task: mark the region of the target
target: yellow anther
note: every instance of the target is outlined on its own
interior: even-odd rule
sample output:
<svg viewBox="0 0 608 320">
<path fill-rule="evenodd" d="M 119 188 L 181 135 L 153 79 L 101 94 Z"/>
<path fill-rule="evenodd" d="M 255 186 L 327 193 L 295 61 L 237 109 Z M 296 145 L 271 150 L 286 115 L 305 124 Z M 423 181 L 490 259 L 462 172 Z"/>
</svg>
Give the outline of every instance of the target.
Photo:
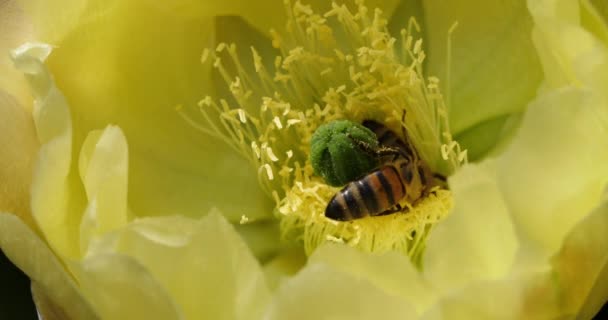
<svg viewBox="0 0 608 320">
<path fill-rule="evenodd" d="M 266 148 L 266 152 L 270 160 L 274 162 L 279 161 L 279 160 L 274 153 L 273 154 L 272 148 L 268 147 Z"/>
<path fill-rule="evenodd" d="M 281 121 L 278 116 L 273 118 L 273 121 L 278 129 L 282 129 L 283 127 L 282 123 L 281 122 Z"/>
<path fill-rule="evenodd" d="M 451 193 L 446 190 L 440 190 L 411 207 L 408 214 L 394 214 L 344 223 L 331 220 L 324 216 L 326 204 L 339 189 L 330 187 L 314 174 L 308 158 L 312 133 L 323 123 L 339 119 L 348 119 L 360 123 L 368 118 L 378 121 L 400 134 L 405 127 L 420 156 L 435 171 L 447 176 L 466 160 L 466 154 L 449 134 L 448 112 L 436 78 L 425 79 L 422 62 L 425 58 L 422 40 L 414 38 L 412 32 L 420 28 L 413 18 L 406 29 L 402 29 L 397 39 L 388 33 L 386 20 L 379 10 L 368 11 L 361 1 L 356 1 L 355 10 L 333 3 L 331 10 L 323 14 L 317 14 L 308 6 L 286 0 L 288 11 L 288 30 L 281 34 L 271 29 L 272 44 L 281 53 L 274 58 L 274 71 L 267 70 L 257 50 L 251 47 L 251 58 L 245 62 L 253 65 L 255 73 L 249 74 L 234 45 L 219 44 L 214 50 L 205 50 L 201 55 L 201 63 L 212 59 L 213 65 L 229 87 L 232 97 L 216 101 L 207 96 L 199 102 L 202 117 L 188 118 L 185 108 L 180 108 L 180 115 L 202 132 L 216 136 L 249 161 L 258 175 L 262 189 L 275 201 L 281 217 L 281 228 L 285 234 L 297 234 L 308 254 L 325 241 L 340 241 L 368 252 L 396 250 L 413 257 L 419 256 L 428 229 L 446 216 L 451 205 Z M 223 66 L 223 58 L 229 64 L 230 68 Z M 248 222 L 244 215 L 241 223 Z"/>
<path fill-rule="evenodd" d="M 208 48 L 205 48 L 202 53 L 201 56 L 200 60 L 202 64 L 205 64 L 209 56 L 210 52 Z"/>
<path fill-rule="evenodd" d="M 239 119 L 242 123 L 246 123 L 247 121 L 246 115 L 244 110 L 243 109 L 239 109 L 237 110 L 239 118 Z"/>
</svg>

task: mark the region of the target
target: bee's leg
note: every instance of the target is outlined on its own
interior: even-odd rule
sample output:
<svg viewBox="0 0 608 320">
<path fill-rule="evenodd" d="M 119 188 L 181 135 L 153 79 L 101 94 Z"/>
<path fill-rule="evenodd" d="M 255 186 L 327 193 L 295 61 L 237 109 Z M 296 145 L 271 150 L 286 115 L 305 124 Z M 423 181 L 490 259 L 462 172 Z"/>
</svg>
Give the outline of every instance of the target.
<svg viewBox="0 0 608 320">
<path fill-rule="evenodd" d="M 402 134 L 404 141 L 404 147 L 403 145 L 404 152 L 407 156 L 406 157 L 412 161 L 419 158 L 419 157 L 415 148 L 412 143 L 408 133 L 405 126 L 406 111 L 404 108 L 403 112 L 402 117 L 401 123 L 402 122 L 401 128 Z"/>
<path fill-rule="evenodd" d="M 447 178 L 444 176 L 438 173 L 433 173 L 433 176 L 435 182 L 436 182 L 435 186 L 436 185 L 444 189 L 448 189 Z"/>
<path fill-rule="evenodd" d="M 376 150 L 376 154 L 380 157 L 388 157 L 393 156 L 392 161 L 394 161 L 398 159 L 398 158 L 402 156 L 402 154 L 399 149 L 394 148 L 386 147 L 382 146 L 384 147 L 380 147 Z"/>
<path fill-rule="evenodd" d="M 347 132 L 347 137 L 356 144 L 361 149 L 369 154 L 374 155 L 379 157 L 392 156 L 394 157 L 394 159 L 398 158 L 401 154 L 399 150 L 395 148 L 392 148 L 383 146 L 377 147 L 373 147 L 367 143 L 364 142 L 353 137 Z"/>
<path fill-rule="evenodd" d="M 418 199 L 414 201 L 413 205 L 415 206 L 417 205 L 423 200 L 427 197 L 432 194 L 432 195 L 437 196 L 437 190 L 442 187 L 436 186 L 434 187 L 430 187 L 424 188 L 421 195 Z"/>
<path fill-rule="evenodd" d="M 407 207 L 403 208 L 400 204 L 396 204 L 395 206 L 382 212 L 376 215 L 379 216 L 387 215 L 399 212 L 403 212 L 405 213 L 409 212 L 409 207 Z"/>
</svg>

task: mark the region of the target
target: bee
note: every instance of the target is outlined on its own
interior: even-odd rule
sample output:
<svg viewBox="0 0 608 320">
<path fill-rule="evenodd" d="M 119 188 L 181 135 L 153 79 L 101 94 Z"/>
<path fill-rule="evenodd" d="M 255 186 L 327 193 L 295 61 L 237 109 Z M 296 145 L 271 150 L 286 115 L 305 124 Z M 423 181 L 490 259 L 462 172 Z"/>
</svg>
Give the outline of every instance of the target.
<svg viewBox="0 0 608 320">
<path fill-rule="evenodd" d="M 413 204 L 430 192 L 432 187 L 439 184 L 440 176 L 432 173 L 429 168 L 419 157 L 415 149 L 404 131 L 405 142 L 397 134 L 383 125 L 373 120 L 364 120 L 363 125 L 375 133 L 381 147 L 373 152 L 368 146 L 360 145 L 364 150 L 375 153 L 382 159 L 386 159 L 379 168 L 357 180 L 351 182 L 333 196 L 326 207 L 325 216 L 331 219 L 341 221 L 348 221 L 370 216 L 386 215 L 404 210 L 398 203 L 404 199 L 409 203 Z"/>
</svg>

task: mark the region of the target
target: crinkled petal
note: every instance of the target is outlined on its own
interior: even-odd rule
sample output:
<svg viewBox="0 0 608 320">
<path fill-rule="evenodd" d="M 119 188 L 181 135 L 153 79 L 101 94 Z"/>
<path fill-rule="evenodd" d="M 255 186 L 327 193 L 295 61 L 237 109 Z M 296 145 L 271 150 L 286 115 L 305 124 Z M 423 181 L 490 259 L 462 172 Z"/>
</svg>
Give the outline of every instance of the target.
<svg viewBox="0 0 608 320">
<path fill-rule="evenodd" d="M 81 213 L 78 207 L 81 197 L 79 186 L 71 180 L 70 173 L 72 153 L 72 127 L 69 108 L 65 98 L 56 86 L 44 63 L 51 51 L 51 47 L 45 44 L 27 43 L 15 50 L 12 54 L 16 67 L 26 75 L 35 98 L 33 116 L 38 138 L 42 145 L 38 155 L 38 160 L 35 167 L 31 191 L 31 204 L 33 216 L 51 247 L 61 255 L 74 256 L 78 255 L 78 229 Z"/>
<path fill-rule="evenodd" d="M 560 250 L 552 260 L 557 276 L 557 280 L 561 288 L 562 305 L 564 312 L 571 314 L 578 314 L 579 319 L 591 319 L 608 299 L 608 199 L 604 199 L 603 203 L 574 227 L 568 234 Z"/>
<path fill-rule="evenodd" d="M 419 315 L 436 300 L 436 294 L 432 287 L 421 275 L 417 269 L 413 266 L 408 257 L 396 252 L 391 252 L 381 255 L 373 255 L 365 254 L 351 247 L 342 245 L 328 245 L 317 249 L 309 259 L 309 264 L 321 263 L 325 264 L 336 270 L 357 278 L 364 279 L 391 295 L 402 297 L 412 305 Z"/>
<path fill-rule="evenodd" d="M 97 315 L 88 304 L 71 276 L 57 259 L 49 247 L 33 231 L 14 215 L 0 212 L 0 246 L 2 250 L 11 260 L 16 265 L 32 279 L 53 305 L 52 309 L 68 316 L 68 319 L 98 319 Z"/>
<path fill-rule="evenodd" d="M 428 74 L 438 76 L 443 82 L 444 94 L 449 97 L 450 121 L 452 131 L 457 138 L 460 133 L 486 122 L 496 120 L 507 115 L 523 111 L 530 99 L 534 97 L 542 77 L 542 70 L 530 36 L 533 23 L 524 1 L 493 2 L 480 0 L 468 0 L 455 2 L 427 1 L 423 3 L 424 13 L 424 23 L 422 27 L 427 38 L 425 50 L 428 55 Z M 449 88 L 447 82 L 447 55 L 448 31 L 455 21 L 459 23 L 451 37 L 452 43 Z M 476 142 L 472 141 L 466 147 L 476 148 Z M 497 126 L 495 130 L 502 129 Z"/>
<path fill-rule="evenodd" d="M 111 123 L 120 126 L 129 142 L 129 203 L 135 214 L 152 216 L 170 213 L 200 216 L 216 205 L 233 221 L 238 221 L 243 213 L 252 218 L 270 217 L 272 201 L 259 189 L 255 172 L 246 160 L 238 156 L 221 141 L 202 134 L 186 122 L 175 109 L 179 104 L 186 108 L 196 108 L 197 102 L 213 91 L 209 64 L 204 66 L 199 62 L 203 49 L 213 45 L 213 20 L 202 13 L 192 18 L 171 10 L 163 10 L 166 5 L 139 1 L 115 1 L 103 6 L 103 14 L 95 15 L 63 38 L 49 59 L 49 65 L 62 91 L 68 98 L 75 121 L 74 145 L 80 145 L 88 132 Z"/>
<path fill-rule="evenodd" d="M 269 320 L 282 319 L 320 319 L 416 319 L 416 314 L 413 308 L 402 298 L 391 294 L 374 285 L 367 280 L 356 275 L 350 275 L 322 263 L 314 263 L 309 265 L 280 287 L 265 317 Z"/>
<path fill-rule="evenodd" d="M 512 266 L 514 262 L 519 244 L 506 202 L 500 190 L 496 180 L 496 166 L 493 161 L 488 160 L 480 164 L 466 166 L 450 178 L 450 187 L 453 191 L 455 207 L 449 217 L 433 230 L 429 237 L 423 264 L 425 274 L 431 283 L 445 292 L 464 285 L 474 280 L 485 279 L 496 279 L 505 276 Z"/>
<path fill-rule="evenodd" d="M 528 243 L 541 249 L 545 254 L 550 255 L 558 249 L 568 231 L 593 208 L 597 205 L 603 188 L 608 180 L 608 149 L 604 147 L 608 138 L 608 109 L 603 99 L 592 92 L 584 89 L 565 88 L 553 91 L 539 98 L 530 105 L 517 136 L 509 147 L 497 162 L 498 182 L 520 234 Z"/>
<path fill-rule="evenodd" d="M 164 287 L 180 308 L 184 317 L 188 319 L 256 319 L 260 317 L 270 297 L 260 266 L 233 228 L 219 213 L 213 213 L 198 221 L 180 216 L 145 218 L 134 221 L 123 229 L 116 231 L 97 241 L 92 241 L 84 261 L 109 254 L 122 254 L 133 258 L 146 269 Z M 114 271 L 109 263 L 104 270 L 97 270 L 109 277 Z"/>
<path fill-rule="evenodd" d="M 149 272 L 132 258 L 117 254 L 109 254 L 91 257 L 86 259 L 74 266 L 81 289 L 84 294 L 94 305 L 102 319 L 183 319 L 177 306 L 168 293 Z"/>
<path fill-rule="evenodd" d="M 39 146 L 33 121 L 30 113 L 23 108 L 15 99 L 4 91 L 0 90 L 0 126 L 2 130 L 0 137 L 0 210 L 16 213 L 31 228 L 35 228 L 30 209 L 30 189 L 35 156 Z"/>
</svg>

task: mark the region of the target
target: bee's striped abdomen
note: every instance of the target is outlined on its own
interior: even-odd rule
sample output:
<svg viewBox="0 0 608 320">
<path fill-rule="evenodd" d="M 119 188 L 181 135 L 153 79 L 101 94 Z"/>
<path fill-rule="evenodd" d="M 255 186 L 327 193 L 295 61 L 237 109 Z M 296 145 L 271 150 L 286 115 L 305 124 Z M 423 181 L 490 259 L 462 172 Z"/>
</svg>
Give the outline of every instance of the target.
<svg viewBox="0 0 608 320">
<path fill-rule="evenodd" d="M 370 215 L 372 216 L 377 215 L 389 209 L 398 203 L 406 194 L 405 186 L 401 181 L 398 170 L 393 165 L 386 165 L 358 180 L 351 182 L 335 195 L 330 201 L 325 212 L 325 216 L 332 219 L 344 221 L 361 218 Z"/>
</svg>

